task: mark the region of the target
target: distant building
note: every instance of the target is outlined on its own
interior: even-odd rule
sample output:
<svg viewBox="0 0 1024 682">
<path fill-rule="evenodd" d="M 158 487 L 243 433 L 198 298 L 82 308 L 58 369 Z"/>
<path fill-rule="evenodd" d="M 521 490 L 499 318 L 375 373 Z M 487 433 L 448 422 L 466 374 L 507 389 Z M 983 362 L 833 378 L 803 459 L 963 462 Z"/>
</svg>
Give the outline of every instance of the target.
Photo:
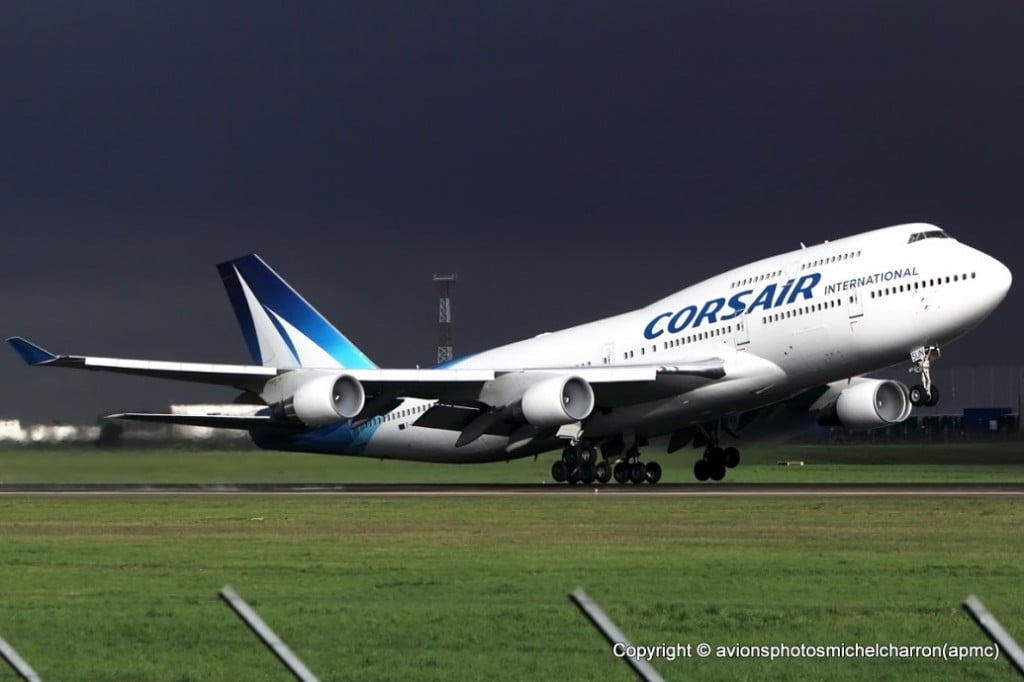
<svg viewBox="0 0 1024 682">
<path fill-rule="evenodd" d="M 99 437 L 100 427 L 59 424 L 40 424 L 30 425 L 26 428 L 21 425 L 20 420 L 0 420 L 0 442 L 6 443 L 29 444 L 64 444 L 93 442 Z"/>
<path fill-rule="evenodd" d="M 0 420 L 0 442 L 9 443 L 25 443 L 28 437 L 26 430 L 22 428 L 20 420 L 14 419 L 8 420 Z"/>
</svg>

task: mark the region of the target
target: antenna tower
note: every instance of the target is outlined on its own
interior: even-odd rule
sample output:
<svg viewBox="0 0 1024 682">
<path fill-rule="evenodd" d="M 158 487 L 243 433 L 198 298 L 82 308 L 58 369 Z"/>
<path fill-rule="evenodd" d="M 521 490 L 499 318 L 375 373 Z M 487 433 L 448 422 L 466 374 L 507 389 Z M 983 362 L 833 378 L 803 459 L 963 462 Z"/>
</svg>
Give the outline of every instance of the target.
<svg viewBox="0 0 1024 682">
<path fill-rule="evenodd" d="M 445 275 L 435 275 L 432 280 L 437 284 L 439 295 L 439 341 L 437 351 L 437 360 L 439 364 L 453 359 L 453 339 L 451 313 L 451 291 L 453 283 L 457 279 L 457 274 Z"/>
</svg>

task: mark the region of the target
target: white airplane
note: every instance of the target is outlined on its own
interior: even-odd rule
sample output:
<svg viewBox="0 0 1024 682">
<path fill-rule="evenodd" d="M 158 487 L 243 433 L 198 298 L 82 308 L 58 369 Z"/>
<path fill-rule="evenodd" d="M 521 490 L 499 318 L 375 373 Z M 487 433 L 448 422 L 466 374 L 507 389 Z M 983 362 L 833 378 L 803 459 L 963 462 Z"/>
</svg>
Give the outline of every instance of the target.
<svg viewBox="0 0 1024 682">
<path fill-rule="evenodd" d="M 668 453 L 688 445 L 705 450 L 693 467 L 697 480 L 721 480 L 739 461 L 739 451 L 724 440 L 814 423 L 868 429 L 902 422 L 915 405 L 934 405 L 940 396 L 928 370 L 942 348 L 986 318 L 1006 296 L 1013 277 L 1001 262 L 954 239 L 932 224 L 907 224 L 880 229 L 800 249 L 740 266 L 633 311 L 462 357 L 432 369 L 380 369 L 257 256 L 248 255 L 217 266 L 256 365 L 223 365 L 55 355 L 17 336 L 7 340 L 28 364 L 126 373 L 229 386 L 244 391 L 236 401 L 254 403 L 252 416 L 121 413 L 118 418 L 249 430 L 255 444 L 268 449 L 440 462 L 486 462 L 523 457 L 565 447 L 551 468 L 555 481 L 657 483 L 662 473 L 657 462 L 640 462 L 640 448 L 655 439 L 666 440 Z M 921 376 L 917 385 L 858 376 L 905 361 Z"/>
</svg>

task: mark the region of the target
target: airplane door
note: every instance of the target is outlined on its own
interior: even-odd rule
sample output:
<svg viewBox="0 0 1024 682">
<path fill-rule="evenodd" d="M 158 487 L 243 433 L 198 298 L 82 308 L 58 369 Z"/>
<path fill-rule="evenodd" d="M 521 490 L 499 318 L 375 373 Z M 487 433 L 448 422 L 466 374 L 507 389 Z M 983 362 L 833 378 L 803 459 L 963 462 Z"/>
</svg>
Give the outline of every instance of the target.
<svg viewBox="0 0 1024 682">
<path fill-rule="evenodd" d="M 736 320 L 735 335 L 735 344 L 738 349 L 750 342 L 749 331 L 749 322 L 747 314 L 743 314 Z"/>
<path fill-rule="evenodd" d="M 859 318 L 863 316 L 863 303 L 861 297 L 861 293 L 859 289 L 852 289 L 847 296 L 847 300 L 848 314 L 850 319 Z"/>
<path fill-rule="evenodd" d="M 606 343 L 602 348 L 602 360 L 604 365 L 609 365 L 613 364 L 614 358 L 614 343 Z"/>
</svg>

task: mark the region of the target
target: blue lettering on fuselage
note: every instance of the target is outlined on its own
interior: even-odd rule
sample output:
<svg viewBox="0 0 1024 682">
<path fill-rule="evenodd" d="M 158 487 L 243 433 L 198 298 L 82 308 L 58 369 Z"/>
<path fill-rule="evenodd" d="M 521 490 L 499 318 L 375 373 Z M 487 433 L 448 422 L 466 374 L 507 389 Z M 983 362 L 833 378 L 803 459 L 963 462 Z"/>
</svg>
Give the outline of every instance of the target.
<svg viewBox="0 0 1024 682">
<path fill-rule="evenodd" d="M 760 307 L 766 310 L 772 307 L 775 300 L 776 288 L 776 284 L 768 284 L 755 299 L 747 310 L 748 313 Z"/>
<path fill-rule="evenodd" d="M 745 310 L 745 305 L 742 300 L 743 297 L 753 293 L 753 290 L 748 289 L 735 294 L 729 299 L 728 303 L 733 312 L 721 318 L 722 321 L 730 320 L 743 314 Z"/>
<path fill-rule="evenodd" d="M 667 317 L 673 317 L 673 312 L 667 312 L 659 315 L 649 322 L 644 331 L 644 336 L 649 339 L 655 339 L 664 332 L 660 330 L 654 331 L 655 325 L 661 320 Z"/>
<path fill-rule="evenodd" d="M 826 285 L 825 294 L 831 294 L 856 288 L 876 284 L 882 282 L 888 282 L 896 279 L 918 277 L 919 275 L 916 267 L 905 267 L 856 277 Z"/>
<path fill-rule="evenodd" d="M 645 326 L 644 335 L 646 339 L 655 339 L 667 331 L 671 334 L 676 334 L 688 328 L 698 328 L 705 322 L 712 323 L 729 320 L 758 309 L 768 310 L 781 305 L 795 303 L 801 296 L 804 301 L 813 298 L 815 288 L 821 280 L 821 273 L 811 273 L 801 277 L 797 280 L 788 280 L 779 291 L 776 283 L 767 284 L 747 307 L 743 299 L 755 292 L 751 288 L 734 294 L 728 299 L 721 297 L 709 299 L 699 309 L 694 305 L 688 305 L 677 311 L 667 311 L 656 316 Z M 732 312 L 719 318 L 718 316 L 727 303 Z M 663 322 L 666 318 L 670 318 L 666 326 Z"/>
<path fill-rule="evenodd" d="M 669 333 L 676 333 L 689 326 L 697 312 L 696 307 L 691 305 L 683 308 L 676 313 L 669 322 L 667 329 Z M 682 320 L 685 316 L 685 321 Z"/>
<path fill-rule="evenodd" d="M 725 304 L 725 298 L 717 298 L 707 301 L 704 305 L 700 313 L 697 317 L 693 325 L 695 327 L 699 327 L 705 319 L 711 323 L 717 322 L 717 314 Z"/>
</svg>

